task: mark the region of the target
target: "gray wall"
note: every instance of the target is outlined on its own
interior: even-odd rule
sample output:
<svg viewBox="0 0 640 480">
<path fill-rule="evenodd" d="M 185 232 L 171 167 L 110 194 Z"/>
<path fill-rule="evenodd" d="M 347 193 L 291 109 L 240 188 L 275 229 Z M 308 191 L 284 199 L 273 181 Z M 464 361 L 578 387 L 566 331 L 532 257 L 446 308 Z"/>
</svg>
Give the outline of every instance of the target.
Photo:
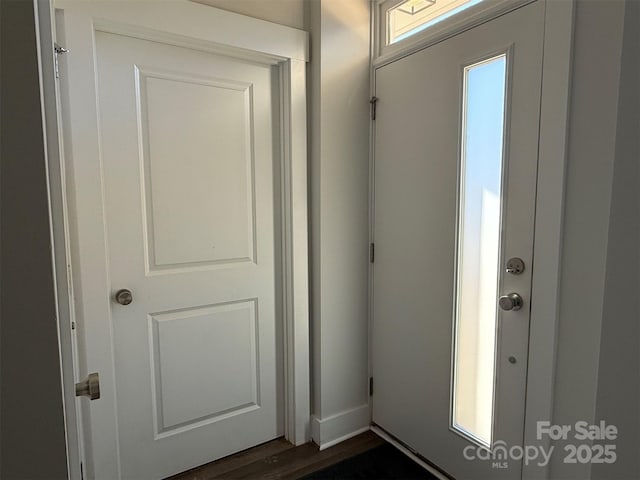
<svg viewBox="0 0 640 480">
<path fill-rule="evenodd" d="M 0 114 L 0 257 L 1 265 L 0 296 L 0 477 L 7 480 L 22 479 L 66 479 L 66 461 L 58 347 L 51 259 L 46 179 L 33 6 L 30 0 L 1 0 L 0 5 L 0 57 L 1 61 Z"/>
<path fill-rule="evenodd" d="M 581 0 L 577 2 L 571 103 L 559 328 L 554 413 L 553 423 L 573 425 L 581 419 L 591 423 L 601 420 L 616 424 L 623 432 L 617 442 L 619 462 L 612 467 L 593 467 L 589 464 L 563 464 L 565 453 L 557 450 L 551 465 L 551 478 L 587 479 L 592 477 L 612 480 L 638 478 L 637 462 L 640 452 L 637 439 L 638 419 L 638 213 L 637 194 L 638 136 L 637 17 L 634 24 L 629 13 L 625 24 L 625 2 L 618 0 Z M 637 10 L 637 0 L 628 0 L 627 11 Z"/>
<path fill-rule="evenodd" d="M 617 131 L 605 282 L 604 306 L 601 338 L 595 418 L 618 426 L 620 433 L 616 442 L 618 459 L 613 465 L 597 464 L 592 467 L 592 478 L 606 480 L 640 478 L 640 395 L 639 343 L 640 301 L 640 237 L 639 233 L 640 209 L 639 181 L 640 141 L 640 1 L 628 1 L 626 5 L 618 108 Z"/>
<path fill-rule="evenodd" d="M 309 94 L 311 225 L 311 282 L 313 355 L 313 412 L 315 416 L 314 441 L 324 443 L 369 425 L 367 380 L 368 374 L 368 242 L 369 126 L 369 32 L 370 12 L 368 0 L 311 0 L 308 5 L 309 28 L 311 36 L 311 63 L 309 71 Z"/>
</svg>

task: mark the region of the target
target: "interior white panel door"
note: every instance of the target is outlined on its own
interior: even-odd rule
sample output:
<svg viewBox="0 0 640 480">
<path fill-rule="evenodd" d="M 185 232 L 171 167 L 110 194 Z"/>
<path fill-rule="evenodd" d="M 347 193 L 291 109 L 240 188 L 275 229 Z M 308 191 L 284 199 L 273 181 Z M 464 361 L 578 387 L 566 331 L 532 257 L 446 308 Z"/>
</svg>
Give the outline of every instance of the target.
<svg viewBox="0 0 640 480">
<path fill-rule="evenodd" d="M 375 89 L 378 99 L 375 126 L 373 311 L 372 324 L 373 422 L 445 472 L 457 479 L 520 479 L 522 462 L 518 458 L 478 459 L 478 453 L 500 445 L 521 446 L 523 438 L 537 165 L 544 6 L 539 0 L 375 70 Z M 503 311 L 497 308 L 499 296 L 517 292 L 525 303 L 520 310 Z M 469 186 L 485 178 L 491 169 L 496 170 L 494 190 L 483 188 L 471 195 Z M 502 135 L 497 151 L 497 164 L 483 154 L 492 148 L 483 135 Z M 526 269 L 518 274 L 505 272 L 506 260 L 514 256 L 523 259 Z M 501 69 L 499 75 L 480 81 L 484 67 Z M 487 95 L 498 89 L 496 101 L 487 101 Z M 495 128 L 487 123 L 492 115 L 497 119 Z M 470 376 L 473 383 L 461 381 Z"/>
<path fill-rule="evenodd" d="M 69 90 L 66 116 L 70 143 L 68 150 L 77 215 L 73 226 L 78 244 L 76 283 L 78 303 L 83 355 L 89 368 L 112 363 L 114 376 L 102 375 L 103 398 L 83 405 L 88 421 L 85 432 L 88 477 L 141 479 L 162 478 L 283 435 L 282 355 L 277 254 L 281 247 L 278 238 L 277 170 L 274 159 L 278 158 L 278 78 L 271 66 L 200 50 L 96 30 L 93 47 L 77 40 L 87 37 L 71 13 L 65 19 L 69 50 L 77 49 L 78 56 L 69 62 L 69 76 L 86 88 Z M 92 94 L 97 116 L 98 132 L 92 132 L 83 116 L 89 108 L 86 98 Z M 101 277 L 99 249 L 92 247 L 102 235 L 106 255 L 105 278 Z M 114 299 L 120 289 L 130 289 L 133 302 L 124 306 Z M 94 64 L 79 63 L 83 49 L 95 47 Z M 79 155 L 92 150 L 96 155 Z"/>
</svg>

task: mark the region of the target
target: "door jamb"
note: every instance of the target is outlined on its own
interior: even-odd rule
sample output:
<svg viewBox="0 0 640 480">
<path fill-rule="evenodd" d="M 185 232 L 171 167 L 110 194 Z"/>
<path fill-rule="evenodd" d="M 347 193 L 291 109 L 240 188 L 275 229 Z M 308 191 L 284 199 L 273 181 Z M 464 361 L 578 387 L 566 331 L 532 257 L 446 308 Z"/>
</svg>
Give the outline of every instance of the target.
<svg viewBox="0 0 640 480">
<path fill-rule="evenodd" d="M 268 59 L 278 68 L 280 84 L 280 135 L 282 279 L 282 295 L 284 362 L 284 406 L 285 438 L 297 446 L 310 440 L 310 367 L 308 263 L 306 64 L 309 60 L 308 33 L 303 31 L 206 6 L 208 12 L 226 15 L 231 24 L 229 31 L 210 34 L 216 38 L 205 42 L 220 45 L 220 50 L 246 57 Z M 75 397 L 75 383 L 79 376 L 75 334 L 73 285 L 69 229 L 59 85 L 55 73 L 55 11 L 52 0 L 34 0 L 41 97 L 46 152 L 54 276 L 56 292 L 56 315 L 61 366 L 68 475 L 70 479 L 81 479 L 84 456 L 82 435 L 80 399 Z M 242 28 L 265 35 L 246 35 L 239 46 L 223 40 L 224 35 Z"/>
<path fill-rule="evenodd" d="M 560 288 L 565 200 L 567 153 L 571 88 L 575 6 L 576 0 L 546 0 L 541 108 L 540 113 L 539 152 L 534 234 L 534 268 L 532 278 L 532 293 L 528 363 L 524 445 L 534 445 L 543 446 L 547 452 L 552 442 L 548 437 L 542 440 L 537 439 L 537 421 L 552 421 L 553 415 L 555 388 L 555 377 L 560 298 Z M 550 478 L 549 465 L 539 466 L 533 462 L 523 466 L 522 480 Z"/>
<path fill-rule="evenodd" d="M 81 463 L 84 456 L 81 441 L 80 419 L 75 397 L 76 345 L 74 322 L 72 282 L 70 277 L 71 269 L 66 260 L 71 259 L 67 239 L 69 234 L 65 190 L 64 166 L 61 162 L 62 135 L 58 127 L 60 122 L 58 85 L 55 79 L 55 68 L 56 56 L 54 52 L 55 24 L 55 16 L 50 0 L 33 0 L 36 30 L 36 45 L 38 52 L 38 61 L 45 156 L 45 166 L 47 173 L 47 181 L 52 251 L 53 277 L 60 362 L 66 450 L 67 474 L 70 479 L 82 479 Z"/>
<path fill-rule="evenodd" d="M 543 420 L 552 421 L 553 415 L 560 292 L 567 153 L 567 143 L 572 74 L 573 38 L 576 0 L 539 0 L 545 2 L 545 24 L 544 31 L 537 190 L 535 205 L 534 248 L 535 268 L 532 275 L 532 295 L 523 445 L 543 446 L 547 452 L 551 444 L 551 439 L 537 440 L 537 422 Z M 422 49 L 434 42 L 447 37 L 447 32 L 438 32 L 435 40 L 427 36 L 409 43 L 403 48 L 397 48 L 390 54 L 380 56 L 380 4 L 385 0 L 372 0 L 371 31 L 371 97 L 375 95 L 375 72 L 377 68 Z M 374 161 L 375 125 L 373 119 L 370 123 L 370 242 L 374 243 Z M 522 480 L 549 479 L 549 465 L 539 466 L 533 463 L 523 465 Z M 373 375 L 371 367 L 371 327 L 373 311 L 373 267 L 370 263 L 369 277 L 369 377 Z M 474 25 L 454 22 L 451 28 L 459 32 Z M 514 0 L 511 8 L 516 8 L 527 2 Z M 495 10 L 492 15 L 498 16 L 506 10 Z M 483 17 L 482 22 L 490 17 Z"/>
</svg>

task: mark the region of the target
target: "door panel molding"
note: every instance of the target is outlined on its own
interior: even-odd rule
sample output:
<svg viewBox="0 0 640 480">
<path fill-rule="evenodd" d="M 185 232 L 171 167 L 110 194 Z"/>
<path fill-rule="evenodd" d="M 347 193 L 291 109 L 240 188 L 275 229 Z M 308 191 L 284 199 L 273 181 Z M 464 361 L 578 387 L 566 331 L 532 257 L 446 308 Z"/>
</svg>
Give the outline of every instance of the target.
<svg viewBox="0 0 640 480">
<path fill-rule="evenodd" d="M 138 132 L 140 140 L 139 155 L 144 208 L 143 225 L 145 240 L 145 267 L 147 275 L 159 275 L 228 266 L 232 264 L 257 262 L 255 178 L 255 155 L 253 86 L 248 83 L 234 81 L 229 79 L 197 77 L 187 73 L 136 66 L 135 71 Z M 154 177 L 169 178 L 173 181 L 181 176 L 181 169 L 177 168 L 168 175 L 153 175 L 155 163 L 158 169 L 171 169 L 171 165 L 164 165 L 165 155 L 151 155 L 152 151 L 163 152 L 162 146 L 153 146 L 154 141 L 162 141 L 170 136 L 170 132 L 154 132 L 150 125 L 151 110 L 155 102 L 159 103 L 158 108 L 162 108 L 163 99 L 172 97 L 169 89 L 171 84 L 179 90 L 189 88 L 194 89 L 193 95 L 200 94 L 201 98 L 192 99 L 193 103 L 206 101 L 206 94 L 218 96 L 215 100 L 237 103 L 236 108 L 242 112 L 242 117 L 232 120 L 237 124 L 242 123 L 243 138 L 236 138 L 235 154 L 244 158 L 227 158 L 225 163 L 231 168 L 234 162 L 244 167 L 245 171 L 241 178 L 220 179 L 214 188 L 209 190 L 208 185 L 199 185 L 199 189 L 208 190 L 209 201 L 205 208 L 215 208 L 215 217 L 226 222 L 226 230 L 230 238 L 212 252 L 207 244 L 210 240 L 210 232 L 200 230 L 202 240 L 196 244 L 190 244 L 180 252 L 175 251 L 184 235 L 192 237 L 194 225 L 190 222 L 174 225 L 172 239 L 164 242 L 155 234 L 164 209 L 176 203 L 157 205 L 154 193 L 160 187 L 154 184 Z M 220 194 L 234 195 L 236 202 L 245 202 L 242 218 L 223 218 L 227 207 L 224 201 L 216 201 Z M 165 82 L 165 92 L 156 92 L 155 99 L 150 97 L 149 81 Z M 164 218 L 163 227 L 171 227 L 171 218 Z M 213 174 L 205 169 L 202 175 L 213 179 Z M 173 116 L 176 109 L 167 108 L 167 114 Z M 202 134 L 199 138 L 191 138 L 192 142 L 202 140 Z M 221 124 L 232 119 L 219 119 Z M 169 258 L 177 253 L 181 258 Z M 236 185 L 227 185 L 234 180 Z M 186 125 L 188 119 L 182 119 Z"/>
<path fill-rule="evenodd" d="M 282 249 L 276 255 L 281 276 L 277 312 L 283 318 L 281 335 L 283 339 L 285 437 L 294 444 L 305 443 L 310 437 L 308 270 L 307 221 L 306 91 L 305 66 L 308 59 L 308 34 L 302 31 L 190 2 L 130 2 L 125 9 L 121 3 L 101 0 L 87 2 L 59 1 L 55 11 L 50 0 L 38 0 L 40 64 L 43 87 L 42 99 L 47 139 L 47 157 L 54 243 L 54 260 L 58 298 L 58 316 L 70 478 L 80 478 L 80 464 L 84 464 L 84 474 L 90 477 L 95 469 L 85 461 L 93 447 L 92 441 L 104 443 L 103 447 L 113 452 L 114 458 L 107 470 L 114 469 L 111 479 L 118 476 L 116 411 L 109 412 L 113 429 L 83 439 L 82 417 L 87 415 L 90 407 L 76 401 L 73 384 L 80 377 L 78 344 L 84 340 L 76 337 L 73 289 L 82 289 L 83 279 L 90 273 L 100 278 L 102 290 L 93 285 L 85 303 L 107 308 L 109 285 L 104 238 L 105 228 L 100 179 L 93 185 L 80 188 L 98 188 L 91 204 L 77 206 L 78 210 L 93 211 L 96 236 L 89 251 L 72 251 L 69 246 L 77 240 L 71 236 L 74 218 L 79 212 L 69 210 L 70 200 L 66 176 L 79 174 L 66 166 L 63 150 L 62 112 L 60 108 L 60 84 L 56 82 L 53 52 L 54 39 L 76 46 L 66 59 L 60 58 L 60 76 L 66 75 L 65 62 L 84 62 L 95 64 L 95 31 L 112 33 L 220 54 L 257 64 L 274 66 L 279 87 L 279 132 L 279 162 L 274 166 L 279 176 L 274 184 L 280 198 L 278 239 Z M 69 88 L 84 98 L 94 97 L 87 104 L 82 140 L 83 151 L 95 151 L 97 140 L 96 71 L 82 78 L 67 77 Z M 103 397 L 115 397 L 113 362 L 93 366 L 101 371 Z M 74 23 L 72 38 L 56 37 L 56 18 L 67 25 Z M 89 264 L 84 273 L 77 265 L 80 257 Z M 108 325 L 95 334 L 113 335 Z M 87 91 L 82 91 L 84 85 L 94 85 Z M 188 29 L 189 35 L 180 34 Z"/>
<path fill-rule="evenodd" d="M 149 346 L 152 388 L 152 402 L 154 413 L 154 439 L 157 440 L 259 408 L 260 404 L 260 361 L 257 353 L 259 340 L 258 331 L 258 297 L 182 309 L 148 314 Z M 211 328 L 213 341 L 209 348 L 214 349 L 226 349 L 226 357 L 232 365 L 248 367 L 244 377 L 246 390 L 242 392 L 245 396 L 240 400 L 229 397 L 231 390 L 223 391 L 219 389 L 202 392 L 202 382 L 207 374 L 216 373 L 221 377 L 220 370 L 212 372 L 208 367 L 198 373 L 198 367 L 215 365 L 213 356 L 208 363 L 206 356 L 210 349 L 192 352 L 195 361 L 190 362 L 191 369 L 188 375 L 183 371 L 168 371 L 164 362 L 170 363 L 177 350 L 165 360 L 162 345 L 170 346 L 177 329 L 172 323 L 189 323 L 204 324 L 226 323 L 225 335 L 221 339 Z M 201 391 L 196 405 L 191 405 L 191 409 L 200 414 L 186 416 L 180 413 L 182 391 Z M 233 339 L 239 340 L 239 334 L 244 336 L 249 345 L 249 358 L 241 358 L 239 350 L 227 347 L 233 344 Z M 192 343 L 196 343 L 203 329 L 192 328 L 192 333 L 186 332 Z M 236 318 L 226 319 L 220 314 L 234 312 Z M 215 404 L 225 400 L 226 395 L 227 404 L 211 408 Z M 207 407 L 205 412 L 202 398 L 206 396 Z M 180 421 L 170 419 L 172 412 L 174 417 L 181 416 Z M 218 384 L 225 379 L 220 378 L 210 384 Z M 169 403 L 165 400 L 174 400 L 174 409 Z M 174 358 L 176 365 L 181 360 Z M 242 312 L 245 318 L 239 317 Z M 179 328 L 185 330 L 185 325 Z"/>
</svg>

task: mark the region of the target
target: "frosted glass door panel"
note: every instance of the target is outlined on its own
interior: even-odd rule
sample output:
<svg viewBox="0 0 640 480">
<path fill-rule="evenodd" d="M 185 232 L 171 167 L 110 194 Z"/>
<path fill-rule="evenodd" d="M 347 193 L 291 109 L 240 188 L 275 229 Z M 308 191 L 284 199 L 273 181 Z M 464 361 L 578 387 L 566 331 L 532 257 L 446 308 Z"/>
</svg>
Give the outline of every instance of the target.
<svg viewBox="0 0 640 480">
<path fill-rule="evenodd" d="M 464 68 L 464 77 L 461 160 L 458 210 L 459 224 L 457 263 L 455 324 L 455 349 L 453 411 L 453 427 L 487 446 L 492 444 L 497 306 L 501 241 L 501 219 L 505 101 L 506 54 Z"/>
</svg>

